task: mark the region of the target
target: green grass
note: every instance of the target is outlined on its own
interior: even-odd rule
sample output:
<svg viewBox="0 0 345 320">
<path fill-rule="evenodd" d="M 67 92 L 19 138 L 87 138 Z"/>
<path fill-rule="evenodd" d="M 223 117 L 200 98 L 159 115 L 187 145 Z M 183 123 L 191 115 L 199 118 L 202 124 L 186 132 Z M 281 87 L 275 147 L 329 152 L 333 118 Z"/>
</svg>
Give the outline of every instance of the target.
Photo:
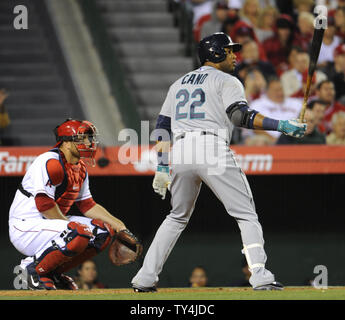
<svg viewBox="0 0 345 320">
<path fill-rule="evenodd" d="M 60 290 L 56 291 L 27 291 L 22 290 L 0 291 L 0 300 L 345 300 L 345 287 L 331 287 L 327 289 L 317 289 L 309 287 L 288 287 L 281 291 L 254 291 L 250 288 L 162 288 L 156 293 L 135 293 L 130 289 L 103 289 L 91 290 L 69 291 Z"/>
</svg>

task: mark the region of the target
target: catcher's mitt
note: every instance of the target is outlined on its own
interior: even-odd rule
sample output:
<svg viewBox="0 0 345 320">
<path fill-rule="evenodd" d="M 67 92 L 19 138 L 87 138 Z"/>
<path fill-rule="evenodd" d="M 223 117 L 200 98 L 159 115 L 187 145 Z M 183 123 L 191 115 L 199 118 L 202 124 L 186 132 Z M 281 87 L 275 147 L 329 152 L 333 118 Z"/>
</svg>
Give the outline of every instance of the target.
<svg viewBox="0 0 345 320">
<path fill-rule="evenodd" d="M 115 234 L 114 239 L 109 248 L 109 258 L 112 263 L 117 266 L 128 264 L 137 260 L 142 253 L 143 247 L 139 240 L 127 229 L 126 230 L 122 230 Z"/>
</svg>

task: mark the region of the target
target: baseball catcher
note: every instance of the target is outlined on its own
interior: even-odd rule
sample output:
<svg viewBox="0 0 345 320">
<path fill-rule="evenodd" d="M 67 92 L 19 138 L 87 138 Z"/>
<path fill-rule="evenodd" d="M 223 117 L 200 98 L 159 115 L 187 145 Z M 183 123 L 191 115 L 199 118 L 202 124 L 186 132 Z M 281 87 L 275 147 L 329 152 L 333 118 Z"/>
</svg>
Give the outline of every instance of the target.
<svg viewBox="0 0 345 320">
<path fill-rule="evenodd" d="M 79 289 L 74 281 L 64 273 L 93 257 L 108 247 L 110 260 L 116 265 L 126 264 L 135 260 L 141 252 L 142 248 L 136 237 L 128 230 L 123 222 L 112 215 L 103 207 L 93 200 L 89 187 L 89 179 L 86 164 L 94 166 L 97 147 L 97 129 L 91 122 L 68 119 L 54 129 L 57 142 L 53 149 L 38 156 L 28 170 L 18 188 L 11 206 L 9 216 L 9 232 L 10 240 L 16 249 L 27 257 L 21 261 L 20 268 L 24 276 L 22 288 L 34 290 Z M 83 216 L 67 215 L 74 203 Z"/>
</svg>

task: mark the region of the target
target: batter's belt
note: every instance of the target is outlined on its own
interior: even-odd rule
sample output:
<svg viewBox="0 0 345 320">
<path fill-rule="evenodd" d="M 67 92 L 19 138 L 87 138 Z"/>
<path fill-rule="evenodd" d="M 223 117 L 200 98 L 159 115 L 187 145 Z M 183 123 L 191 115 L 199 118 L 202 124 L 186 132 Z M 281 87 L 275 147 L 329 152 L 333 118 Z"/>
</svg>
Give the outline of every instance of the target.
<svg viewBox="0 0 345 320">
<path fill-rule="evenodd" d="M 213 135 L 219 137 L 216 133 L 208 131 L 200 131 L 200 135 L 202 136 L 203 135 Z M 181 134 L 177 136 L 176 135 L 175 142 L 181 139 L 184 139 L 186 135 L 186 133 L 183 133 Z M 228 144 L 228 141 L 225 142 Z"/>
</svg>

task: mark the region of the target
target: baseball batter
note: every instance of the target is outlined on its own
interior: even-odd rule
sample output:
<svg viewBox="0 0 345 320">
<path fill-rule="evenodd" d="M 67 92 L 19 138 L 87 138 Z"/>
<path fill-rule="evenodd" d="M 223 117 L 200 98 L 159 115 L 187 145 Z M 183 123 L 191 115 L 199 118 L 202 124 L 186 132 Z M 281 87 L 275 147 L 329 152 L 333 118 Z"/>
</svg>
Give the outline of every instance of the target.
<svg viewBox="0 0 345 320">
<path fill-rule="evenodd" d="M 97 129 L 91 122 L 68 119 L 55 129 L 57 144 L 53 149 L 38 156 L 29 168 L 18 189 L 10 209 L 9 220 L 9 232 L 10 240 L 16 249 L 28 258 L 22 260 L 20 267 L 24 274 L 21 288 L 35 290 L 78 289 L 72 278 L 68 277 L 64 273 L 96 255 L 107 247 L 116 231 L 127 229 L 123 222 L 111 215 L 108 211 L 93 200 L 89 187 L 89 181 L 85 162 L 94 163 L 94 157 L 97 146 Z M 68 212 L 75 202 L 83 216 L 69 216 Z"/>
<path fill-rule="evenodd" d="M 250 283 L 255 290 L 283 290 L 283 285 L 276 281 L 272 273 L 265 268 L 266 256 L 262 229 L 258 219 L 250 187 L 244 174 L 238 165 L 229 146 L 234 125 L 250 129 L 275 130 L 294 137 L 303 137 L 307 125 L 294 120 L 277 120 L 269 118 L 248 107 L 241 81 L 229 74 L 234 70 L 236 58 L 235 52 L 241 50 L 241 45 L 233 42 L 225 33 L 216 33 L 205 38 L 199 43 L 198 52 L 202 67 L 184 75 L 171 85 L 157 121 L 156 129 L 171 131 L 174 140 L 171 157 L 171 177 L 169 165 L 167 148 L 161 147 L 159 155 L 159 162 L 153 182 L 153 188 L 164 200 L 167 188 L 170 188 L 172 209 L 159 228 L 147 253 L 142 267 L 131 281 L 135 292 L 146 292 L 155 291 L 164 264 L 179 237 L 189 221 L 201 187 L 202 182 L 206 183 L 223 204 L 229 215 L 235 218 L 240 229 L 243 246 L 242 252 L 245 256 L 251 273 Z M 158 140 L 164 140 L 159 143 L 163 146 L 168 143 L 167 135 L 161 134 Z M 217 163 L 208 160 L 210 155 L 216 155 Z"/>
</svg>

